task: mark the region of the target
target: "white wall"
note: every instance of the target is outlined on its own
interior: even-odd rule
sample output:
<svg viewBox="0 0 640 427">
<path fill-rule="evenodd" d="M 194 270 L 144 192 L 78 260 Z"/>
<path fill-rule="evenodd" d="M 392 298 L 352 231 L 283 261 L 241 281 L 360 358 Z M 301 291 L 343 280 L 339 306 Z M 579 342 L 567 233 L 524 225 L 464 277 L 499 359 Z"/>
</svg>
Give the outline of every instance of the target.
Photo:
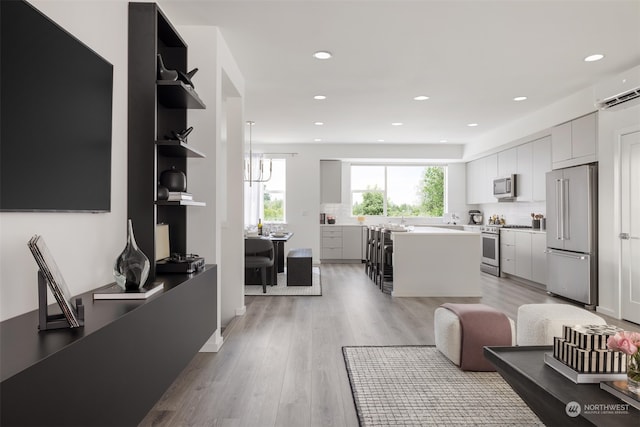
<svg viewBox="0 0 640 427">
<path fill-rule="evenodd" d="M 189 125 L 195 127 L 188 141 L 207 154 L 206 159 L 189 159 L 189 190 L 201 200 L 207 203 L 207 207 L 188 209 L 188 250 L 202 255 L 208 263 L 215 263 L 218 267 L 217 323 L 218 329 L 202 350 L 207 351 L 217 351 L 222 344 L 221 327 L 236 315 L 244 312 L 244 288 L 242 202 L 242 163 L 244 123 L 243 112 L 244 80 L 218 28 L 207 26 L 180 26 L 178 30 L 189 46 L 189 68 L 197 67 L 199 71 L 193 79 L 199 94 L 207 106 L 206 110 L 188 110 Z"/>
<path fill-rule="evenodd" d="M 295 153 L 295 155 L 286 157 L 286 218 L 289 230 L 295 233 L 286 247 L 308 247 L 312 249 L 314 263 L 319 262 L 320 248 L 320 229 L 319 225 L 320 203 L 320 159 L 338 159 L 346 161 L 357 159 L 401 159 L 428 160 L 446 163 L 450 161 L 460 161 L 462 154 L 462 146 L 441 144 L 416 144 L 394 145 L 380 144 L 364 145 L 342 144 L 259 144 L 253 143 L 254 151 L 268 153 Z M 449 171 L 450 189 L 449 202 L 463 213 L 467 210 L 464 200 L 465 171 L 464 164 L 456 165 L 452 164 Z M 343 215 L 338 217 L 338 223 L 356 223 L 355 219 Z M 348 182 L 343 188 L 343 192 L 348 198 Z M 388 222 L 389 218 L 379 221 L 370 218 L 369 221 Z"/>
<path fill-rule="evenodd" d="M 111 189 L 111 212 L 95 214 L 87 213 L 0 213 L 0 321 L 37 308 L 37 267 L 26 244 L 34 234 L 42 235 L 50 249 L 73 295 L 78 294 L 113 281 L 112 268 L 115 259 L 126 244 L 127 138 L 127 91 L 128 7 L 126 1 L 66 1 L 34 0 L 33 5 L 112 64 L 114 69 Z M 73 76 L 69 76 L 68 84 L 73 85 Z"/>
</svg>

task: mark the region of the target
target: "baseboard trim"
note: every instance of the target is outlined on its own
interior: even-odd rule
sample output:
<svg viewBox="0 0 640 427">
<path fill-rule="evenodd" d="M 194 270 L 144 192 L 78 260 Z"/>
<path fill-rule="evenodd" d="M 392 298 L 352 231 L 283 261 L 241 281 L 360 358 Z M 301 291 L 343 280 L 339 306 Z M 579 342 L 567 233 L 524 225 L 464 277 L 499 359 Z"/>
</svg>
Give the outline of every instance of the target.
<svg viewBox="0 0 640 427">
<path fill-rule="evenodd" d="M 609 316 L 613 318 L 621 320 L 621 318 L 620 314 L 615 312 L 614 310 L 600 306 L 596 306 L 596 312 Z"/>
<path fill-rule="evenodd" d="M 223 345 L 224 339 L 220 334 L 220 330 L 218 328 L 215 332 L 203 346 L 199 352 L 210 352 L 217 353 Z"/>
<path fill-rule="evenodd" d="M 246 312 L 246 305 L 236 309 L 235 311 L 235 315 L 238 316 L 243 316 Z"/>
</svg>

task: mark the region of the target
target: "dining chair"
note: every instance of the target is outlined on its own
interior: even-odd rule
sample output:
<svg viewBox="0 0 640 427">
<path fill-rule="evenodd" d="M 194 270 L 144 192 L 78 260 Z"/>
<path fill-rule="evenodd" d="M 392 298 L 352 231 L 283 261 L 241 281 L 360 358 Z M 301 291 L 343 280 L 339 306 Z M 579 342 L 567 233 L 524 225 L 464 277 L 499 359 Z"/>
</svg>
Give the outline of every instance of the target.
<svg viewBox="0 0 640 427">
<path fill-rule="evenodd" d="M 261 283 L 263 287 L 263 293 L 266 293 L 267 277 L 267 269 L 274 266 L 274 247 L 271 240 L 262 238 L 245 238 L 245 270 L 251 269 L 260 270 L 261 278 Z"/>
</svg>

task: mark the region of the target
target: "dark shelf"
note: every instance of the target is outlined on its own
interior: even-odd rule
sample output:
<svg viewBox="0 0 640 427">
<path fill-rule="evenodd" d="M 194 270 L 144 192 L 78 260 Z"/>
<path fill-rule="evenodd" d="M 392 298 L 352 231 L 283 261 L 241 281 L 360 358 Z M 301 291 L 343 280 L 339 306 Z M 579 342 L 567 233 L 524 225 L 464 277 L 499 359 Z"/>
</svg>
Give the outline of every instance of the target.
<svg viewBox="0 0 640 427">
<path fill-rule="evenodd" d="M 139 424 L 153 406 L 215 331 L 217 299 L 216 265 L 207 265 L 204 271 L 188 274 L 173 274 L 157 275 L 155 279 L 164 282 L 164 291 L 145 300 L 92 300 L 92 293 L 96 289 L 81 294 L 85 307 L 85 327 L 38 332 L 38 314 L 37 310 L 0 322 L 0 408 L 0 426 L 134 426 Z M 49 306 L 52 310 L 58 305 Z"/>
<path fill-rule="evenodd" d="M 206 107 L 202 100 L 198 96 L 194 89 L 180 81 L 175 81 L 159 80 L 156 82 L 158 91 L 158 99 L 165 107 L 172 108 L 206 109 Z"/>
<path fill-rule="evenodd" d="M 155 142 L 157 144 L 159 153 L 167 156 L 176 157 L 206 158 L 205 154 L 199 151 L 186 143 L 176 140 L 159 140 Z"/>
<path fill-rule="evenodd" d="M 156 204 L 160 206 L 206 206 L 206 202 L 199 202 L 191 200 L 183 200 L 179 201 L 157 201 Z"/>
</svg>

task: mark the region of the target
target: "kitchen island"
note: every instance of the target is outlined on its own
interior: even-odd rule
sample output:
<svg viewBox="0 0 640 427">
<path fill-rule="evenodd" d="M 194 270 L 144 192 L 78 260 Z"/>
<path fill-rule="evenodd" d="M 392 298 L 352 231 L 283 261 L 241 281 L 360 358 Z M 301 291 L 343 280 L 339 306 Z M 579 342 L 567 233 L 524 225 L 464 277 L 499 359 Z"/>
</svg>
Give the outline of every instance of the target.
<svg viewBox="0 0 640 427">
<path fill-rule="evenodd" d="M 481 297 L 480 280 L 481 241 L 479 232 L 432 227 L 417 227 L 407 231 L 391 231 L 393 243 L 393 297 Z"/>
</svg>

